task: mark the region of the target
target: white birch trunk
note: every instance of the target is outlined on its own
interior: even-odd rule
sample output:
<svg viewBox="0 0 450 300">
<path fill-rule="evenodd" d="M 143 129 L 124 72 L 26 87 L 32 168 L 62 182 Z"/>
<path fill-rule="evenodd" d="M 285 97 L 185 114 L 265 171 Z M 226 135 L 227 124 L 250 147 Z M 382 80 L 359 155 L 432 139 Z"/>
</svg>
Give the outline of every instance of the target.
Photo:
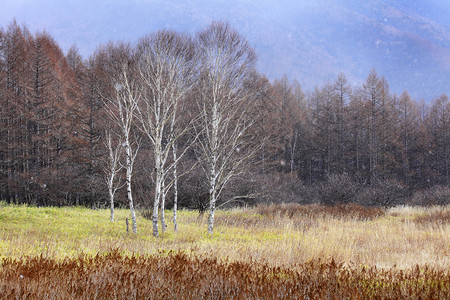
<svg viewBox="0 0 450 300">
<path fill-rule="evenodd" d="M 173 154 L 173 158 L 175 163 L 173 167 L 173 171 L 174 181 L 173 185 L 174 191 L 173 215 L 173 219 L 174 231 L 177 232 L 178 230 L 177 218 L 178 200 L 178 183 L 177 164 L 176 165 L 177 157 L 177 149 L 176 142 L 174 142 L 172 146 Z"/>
<path fill-rule="evenodd" d="M 212 109 L 211 124 L 211 135 L 210 139 L 212 154 L 210 168 L 210 201 L 209 205 L 208 228 L 208 233 L 213 234 L 214 217 L 216 208 L 216 202 L 217 182 L 216 180 L 217 176 L 216 172 L 217 164 L 217 157 L 216 153 L 218 149 L 218 143 L 219 121 L 219 115 L 217 102 L 215 100 L 215 96 L 213 96 L 214 101 Z"/>
<path fill-rule="evenodd" d="M 294 158 L 297 145 L 297 134 L 295 130 L 294 131 L 291 138 L 292 138 L 291 146 L 290 157 L 290 173 L 292 177 L 294 170 Z"/>
<path fill-rule="evenodd" d="M 158 237 L 159 236 L 158 223 L 158 216 L 159 202 L 160 194 L 159 196 L 160 190 L 158 184 L 156 184 L 155 189 L 155 194 L 154 201 L 152 218 L 153 234 L 154 237 Z"/>
<path fill-rule="evenodd" d="M 159 156 L 155 154 L 155 166 L 156 174 L 155 187 L 155 191 L 153 207 L 152 221 L 153 229 L 153 236 L 157 237 L 158 235 L 159 237 L 158 221 L 159 201 L 160 203 L 162 188 L 162 184 L 161 184 L 163 179 L 161 167 L 161 164 Z"/>
<path fill-rule="evenodd" d="M 126 178 L 127 192 L 127 196 L 129 201 L 130 213 L 131 211 L 132 227 L 133 233 L 137 233 L 137 227 L 136 216 L 133 202 L 132 191 L 131 182 L 132 184 L 132 169 L 133 165 L 132 162 L 133 160 L 131 147 L 128 140 L 128 136 L 126 136 L 125 146 L 126 154 Z"/>
<path fill-rule="evenodd" d="M 161 185 L 161 192 L 162 190 L 161 197 L 161 212 L 160 216 L 161 226 L 161 232 L 164 234 L 166 230 L 165 215 L 165 201 L 166 197 L 165 186 L 165 181 L 163 178 Z"/>
<path fill-rule="evenodd" d="M 108 187 L 110 203 L 110 221 L 113 222 L 114 222 L 114 176 L 113 174 L 109 174 Z"/>
<path fill-rule="evenodd" d="M 116 182 L 116 176 L 120 169 L 119 162 L 121 154 L 121 144 L 120 139 L 115 149 L 113 148 L 111 134 L 108 132 L 106 132 L 106 141 L 105 143 L 107 147 L 109 152 L 109 156 L 104 169 L 106 174 L 106 180 L 108 188 L 110 204 L 110 218 L 111 222 L 114 222 L 114 197 L 117 190 L 119 188 Z"/>
<path fill-rule="evenodd" d="M 213 234 L 214 219 L 216 207 L 216 183 L 215 176 L 216 178 L 215 170 L 214 166 L 211 166 L 210 183 L 210 201 L 209 206 L 208 227 L 208 232 L 210 235 Z"/>
<path fill-rule="evenodd" d="M 110 218 L 111 222 L 114 222 L 114 196 L 113 192 L 111 188 L 109 188 L 110 205 Z"/>
<path fill-rule="evenodd" d="M 121 100 L 118 104 L 119 109 L 119 113 L 121 120 L 121 124 L 123 133 L 124 141 L 123 145 L 125 149 L 126 155 L 126 162 L 125 166 L 126 170 L 126 175 L 127 197 L 129 202 L 130 212 L 131 212 L 132 226 L 133 233 L 137 233 L 137 226 L 136 217 L 133 200 L 132 193 L 132 177 L 133 167 L 135 156 L 133 156 L 133 152 L 131 147 L 130 140 L 131 122 L 133 109 L 132 108 L 136 103 L 130 103 L 124 102 L 129 105 L 127 105 L 124 110 Z M 132 97 L 128 94 L 129 99 Z"/>
</svg>

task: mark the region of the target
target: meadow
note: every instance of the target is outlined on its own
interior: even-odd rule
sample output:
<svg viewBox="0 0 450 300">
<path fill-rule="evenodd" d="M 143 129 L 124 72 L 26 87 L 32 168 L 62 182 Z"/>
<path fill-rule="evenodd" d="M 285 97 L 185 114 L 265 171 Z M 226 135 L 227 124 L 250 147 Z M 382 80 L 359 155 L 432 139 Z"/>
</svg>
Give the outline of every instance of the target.
<svg viewBox="0 0 450 300">
<path fill-rule="evenodd" d="M 368 298 L 445 299 L 450 297 L 450 206 L 419 207 L 369 208 L 356 205 L 330 206 L 283 204 L 217 211 L 214 235 L 206 234 L 206 216 L 194 211 L 183 210 L 179 212 L 179 231 L 174 232 L 170 223 L 164 236 L 155 239 L 151 234 L 151 222 L 139 215 L 137 235 L 125 231 L 125 219 L 130 215 L 127 209 L 116 210 L 116 220 L 111 224 L 108 210 L 95 210 L 79 207 L 42 207 L 14 206 L 2 204 L 0 208 L 0 296 L 4 298 L 51 299 L 252 299 L 298 299 L 309 298 L 364 299 Z"/>
</svg>

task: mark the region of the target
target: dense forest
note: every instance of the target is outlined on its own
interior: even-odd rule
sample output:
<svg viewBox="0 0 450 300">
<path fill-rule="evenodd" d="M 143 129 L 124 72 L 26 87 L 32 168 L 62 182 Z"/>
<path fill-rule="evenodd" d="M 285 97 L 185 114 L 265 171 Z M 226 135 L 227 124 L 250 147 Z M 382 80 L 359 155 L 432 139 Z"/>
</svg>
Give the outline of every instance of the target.
<svg viewBox="0 0 450 300">
<path fill-rule="evenodd" d="M 365 83 L 359 87 L 351 87 L 344 74 L 308 93 L 303 92 L 300 84 L 285 77 L 271 82 L 255 69 L 256 55 L 246 40 L 226 24 L 216 23 L 193 36 L 165 30 L 150 34 L 134 44 L 120 42 L 99 46 L 96 52 L 85 60 L 73 46 L 66 55 L 47 32 L 32 33 L 14 21 L 0 32 L 0 198 L 10 203 L 24 203 L 36 205 L 83 205 L 93 207 L 108 207 L 114 195 L 116 204 L 150 210 L 154 221 L 159 207 L 180 206 L 213 211 L 220 205 L 230 203 L 278 202 L 323 203 L 359 202 L 366 205 L 449 203 L 450 103 L 445 93 L 429 103 L 412 99 L 406 90 L 400 95 L 391 94 L 387 80 L 373 69 L 369 70 Z"/>
</svg>

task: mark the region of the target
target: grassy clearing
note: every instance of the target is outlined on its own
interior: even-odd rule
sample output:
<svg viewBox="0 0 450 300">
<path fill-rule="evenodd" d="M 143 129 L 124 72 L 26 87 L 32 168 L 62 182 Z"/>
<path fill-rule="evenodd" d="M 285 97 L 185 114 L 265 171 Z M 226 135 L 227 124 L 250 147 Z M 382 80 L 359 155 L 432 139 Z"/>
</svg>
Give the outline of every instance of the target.
<svg viewBox="0 0 450 300">
<path fill-rule="evenodd" d="M 309 287 L 306 281 L 300 278 L 318 279 L 311 273 L 314 268 L 335 268 L 319 278 L 330 281 L 331 273 L 344 290 L 353 289 L 360 291 L 362 296 L 389 295 L 376 292 L 380 286 L 393 295 L 427 295 L 434 299 L 434 292 L 439 291 L 438 298 L 449 294 L 450 206 L 425 208 L 409 207 L 397 207 L 387 210 L 348 206 L 329 207 L 323 206 L 279 205 L 217 211 L 215 233 L 210 237 L 206 232 L 206 218 L 193 211 L 179 211 L 179 233 L 173 232 L 170 225 L 165 236 L 158 238 L 151 237 L 151 222 L 142 218 L 138 218 L 138 235 L 125 232 L 125 218 L 129 217 L 129 210 L 116 210 L 116 223 L 109 222 L 109 210 L 92 210 L 78 207 L 56 208 L 44 208 L 2 205 L 0 209 L 0 256 L 3 260 L 0 279 L 20 265 L 27 270 L 35 260 L 47 261 L 54 268 L 65 268 L 64 264 L 81 264 L 99 254 L 103 257 L 113 255 L 116 263 L 131 259 L 160 259 L 166 262 L 168 270 L 174 269 L 168 261 L 178 255 L 189 264 L 211 263 L 214 267 L 212 278 L 236 275 L 226 275 L 230 265 L 242 267 L 255 282 L 269 270 L 281 270 L 290 290 L 297 290 L 287 283 L 293 278 L 304 283 L 298 289 Z M 223 295 L 245 297 L 252 294 L 233 293 L 227 286 L 228 279 L 221 279 L 217 292 L 222 288 L 228 290 Z M 108 283 L 109 271 L 101 269 L 82 277 L 96 276 Z M 23 293 L 29 285 L 24 286 L 22 281 L 17 281 L 18 287 Z M 168 279 L 164 276 L 156 280 L 163 282 Z M 45 274 L 51 282 L 52 273 Z M 324 284 L 322 292 L 330 291 Z M 115 295 L 107 294 L 101 298 L 109 298 Z M 204 287 L 199 285 L 197 292 L 201 292 Z M 86 295 L 74 293 L 75 297 Z M 126 298 L 131 295 L 124 291 Z"/>
<path fill-rule="evenodd" d="M 213 236 L 206 234 L 206 218 L 193 211 L 179 211 L 179 233 L 172 232 L 170 224 L 164 238 L 151 237 L 151 223 L 143 218 L 138 218 L 138 235 L 127 234 L 125 230 L 125 219 L 129 214 L 128 210 L 116 210 L 116 223 L 109 222 L 109 210 L 93 210 L 77 207 L 55 208 L 41 208 L 22 206 L 4 206 L 0 208 L 0 257 L 44 256 L 59 259 L 87 254 L 105 253 L 117 248 L 128 254 L 153 254 L 159 251 L 180 250 L 202 257 L 214 257 L 236 261 L 255 261 L 267 262 L 274 266 L 288 267 L 316 259 L 331 259 L 357 266 L 363 265 L 367 266 L 407 268 L 417 264 L 443 268 L 450 267 L 450 207 L 415 208 L 407 207 L 398 207 L 387 210 L 340 207 L 333 208 L 320 206 L 280 205 L 245 209 L 236 209 L 217 212 L 215 232 Z"/>
</svg>

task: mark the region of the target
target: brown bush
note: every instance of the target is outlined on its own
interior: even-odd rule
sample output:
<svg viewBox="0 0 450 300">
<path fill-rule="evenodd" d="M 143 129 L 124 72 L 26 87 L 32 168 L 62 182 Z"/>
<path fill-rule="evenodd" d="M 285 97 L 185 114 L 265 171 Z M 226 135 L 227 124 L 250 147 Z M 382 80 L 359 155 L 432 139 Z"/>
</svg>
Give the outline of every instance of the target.
<svg viewBox="0 0 450 300">
<path fill-rule="evenodd" d="M 137 256 L 123 257 L 117 250 L 107 255 L 57 261 L 42 257 L 38 257 L 21 260 L 6 259 L 2 261 L 0 271 L 0 295 L 6 299 L 170 299 L 302 299 L 306 298 L 323 299 L 356 299 L 361 298 L 394 299 L 447 299 L 450 295 L 450 275 L 445 271 L 424 267 L 401 271 L 393 269 L 381 270 L 374 267 L 364 268 L 356 268 L 346 267 L 332 260 L 326 262 L 318 260 L 299 265 L 294 269 L 285 269 L 256 263 L 230 262 L 220 262 L 215 259 L 200 259 L 180 253 L 161 254 L 147 257 Z"/>
<path fill-rule="evenodd" d="M 265 203 L 294 203 L 309 204 L 319 202 L 318 188 L 311 185 L 307 185 L 295 176 L 288 174 L 277 173 L 276 176 L 270 174 L 257 176 L 255 180 L 259 182 L 260 188 L 259 193 L 262 195 L 259 200 Z"/>
<path fill-rule="evenodd" d="M 362 220 L 372 219 L 381 216 L 385 214 L 385 210 L 377 207 L 367 207 L 352 203 L 335 205 L 332 206 L 328 205 L 321 205 L 315 204 L 307 205 L 303 205 L 292 203 L 287 204 L 282 204 L 262 205 L 255 208 L 256 212 L 262 215 L 271 217 L 278 216 L 285 216 L 291 218 L 295 216 L 315 218 L 319 217 L 330 216 L 338 218 L 352 218 Z"/>
<path fill-rule="evenodd" d="M 425 190 L 417 191 L 413 196 L 411 200 L 412 204 L 419 205 L 446 205 L 450 204 L 450 187 L 437 185 L 432 187 Z"/>
<path fill-rule="evenodd" d="M 416 217 L 415 216 L 414 222 L 419 225 L 428 226 L 437 226 L 444 225 L 450 223 L 450 210 L 445 211 L 443 210 L 438 210 L 440 211 L 435 211 L 431 213 L 428 213 L 420 215 Z"/>
<path fill-rule="evenodd" d="M 358 184 L 352 180 L 348 174 L 331 174 L 325 183 L 321 184 L 319 192 L 320 198 L 321 203 L 328 205 L 344 204 L 346 203 L 355 202 L 356 198 L 355 198 L 360 188 Z"/>
<path fill-rule="evenodd" d="M 244 214 L 246 215 L 240 214 L 233 214 L 229 215 L 216 215 L 215 220 L 215 225 L 220 226 L 232 226 L 241 227 L 262 226 L 273 226 L 272 222 L 269 220 L 261 218 L 256 215 Z"/>
<path fill-rule="evenodd" d="M 405 185 L 398 181 L 393 179 L 388 179 L 386 180 L 378 180 L 371 186 L 366 186 L 357 194 L 356 198 L 356 202 L 362 205 L 376 206 L 385 207 L 390 207 L 404 203 L 407 197 L 407 190 Z"/>
</svg>

